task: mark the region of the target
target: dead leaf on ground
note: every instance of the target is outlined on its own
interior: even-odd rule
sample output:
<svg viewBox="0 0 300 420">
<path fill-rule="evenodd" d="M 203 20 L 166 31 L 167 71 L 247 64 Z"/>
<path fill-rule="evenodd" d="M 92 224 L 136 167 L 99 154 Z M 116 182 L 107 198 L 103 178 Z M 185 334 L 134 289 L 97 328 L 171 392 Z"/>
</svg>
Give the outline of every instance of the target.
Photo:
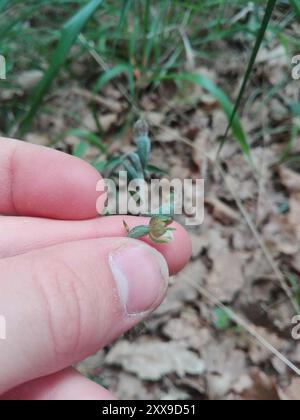
<svg viewBox="0 0 300 420">
<path fill-rule="evenodd" d="M 264 362 L 272 360 L 272 355 L 268 349 L 257 341 L 251 338 L 249 341 L 249 355 L 251 359 L 254 364 L 258 365 Z M 270 343 L 274 347 L 281 352 L 285 350 L 286 345 L 286 341 L 280 338 L 275 334 L 270 332 L 266 329 L 262 327 L 255 327 L 256 331 Z"/>
<path fill-rule="evenodd" d="M 192 262 L 185 267 L 183 271 L 178 274 L 174 279 L 174 283 L 170 286 L 166 297 L 164 301 L 160 307 L 154 312 L 154 315 L 159 316 L 168 313 L 175 313 L 181 310 L 185 303 L 190 302 L 195 302 L 199 297 L 197 290 L 192 286 L 191 282 L 196 284 L 200 284 L 206 276 L 206 269 L 204 265 L 201 260 L 197 260 Z"/>
<path fill-rule="evenodd" d="M 282 184 L 286 187 L 288 191 L 292 193 L 296 192 L 300 192 L 300 174 L 292 170 L 282 166 L 280 166 L 278 171 Z"/>
<path fill-rule="evenodd" d="M 290 224 L 292 229 L 294 229 L 297 236 L 298 240 L 300 240 L 300 194 L 295 194 L 290 198 L 289 203 L 290 210 L 288 214 L 288 220 Z"/>
<path fill-rule="evenodd" d="M 209 290 L 217 298 L 223 302 L 230 302 L 242 288 L 244 284 L 244 277 L 240 258 L 235 253 L 224 250 L 224 253 L 221 252 L 213 257 L 213 267 L 206 279 L 206 283 Z"/>
<path fill-rule="evenodd" d="M 133 373 L 143 380 L 156 381 L 171 373 L 175 373 L 182 378 L 185 374 L 196 375 L 200 375 L 204 373 L 205 369 L 203 361 L 192 352 L 184 348 L 182 345 L 175 342 L 163 342 L 152 339 L 150 342 L 142 341 L 131 343 L 124 340 L 117 342 L 115 346 L 110 350 L 106 357 L 106 363 L 109 364 L 122 366 L 127 371 Z"/>
<path fill-rule="evenodd" d="M 165 324 L 163 328 L 163 333 L 170 339 L 175 341 L 179 341 L 186 347 L 200 352 L 204 345 L 207 344 L 211 337 L 210 331 L 206 328 L 202 328 L 199 320 L 199 316 L 197 316 L 198 325 L 194 325 L 186 319 L 178 318 L 172 319 Z"/>
<path fill-rule="evenodd" d="M 117 121 L 118 116 L 114 113 L 110 113 L 108 114 L 104 114 L 99 116 L 99 120 L 101 127 L 105 132 L 109 130 Z"/>
<path fill-rule="evenodd" d="M 287 387 L 283 388 L 278 387 L 278 392 L 281 400 L 300 400 L 300 378 L 298 377 L 294 377 L 291 382 Z"/>
<path fill-rule="evenodd" d="M 232 387 L 244 372 L 246 365 L 246 357 L 243 351 L 235 349 L 235 342 L 233 338 L 226 338 L 221 342 L 215 341 L 210 343 L 203 349 L 202 354 L 206 369 L 208 373 L 207 379 L 208 383 L 208 392 L 211 399 L 221 398 L 230 391 Z"/>
<path fill-rule="evenodd" d="M 238 212 L 217 198 L 211 196 L 206 198 L 206 203 L 210 205 L 212 208 L 212 214 L 214 218 L 220 222 L 225 225 L 231 225 L 236 223 L 240 220 L 240 216 L 239 212 Z"/>
<path fill-rule="evenodd" d="M 276 389 L 276 381 L 274 376 L 270 375 L 267 375 L 256 367 L 251 369 L 250 374 L 253 382 L 253 386 L 243 392 L 242 396 L 244 400 L 278 400 L 279 398 L 278 393 Z"/>
<path fill-rule="evenodd" d="M 16 81 L 17 85 L 21 87 L 25 92 L 27 92 L 34 88 L 39 82 L 43 76 L 43 71 L 39 70 L 35 69 L 37 70 L 30 70 L 19 73 Z"/>
<path fill-rule="evenodd" d="M 101 349 L 100 351 L 93 355 L 87 358 L 83 361 L 79 363 L 76 365 L 76 369 L 82 374 L 86 376 L 93 376 L 97 374 L 97 369 L 98 371 L 101 367 L 104 361 L 104 353 Z"/>
</svg>

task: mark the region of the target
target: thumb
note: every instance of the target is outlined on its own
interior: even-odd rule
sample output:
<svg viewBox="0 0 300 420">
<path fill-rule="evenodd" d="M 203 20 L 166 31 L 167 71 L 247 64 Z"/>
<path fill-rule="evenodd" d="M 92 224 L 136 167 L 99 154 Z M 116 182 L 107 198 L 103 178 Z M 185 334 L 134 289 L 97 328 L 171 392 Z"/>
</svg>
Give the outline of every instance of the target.
<svg viewBox="0 0 300 420">
<path fill-rule="evenodd" d="M 86 357 L 111 341 L 145 317 L 152 310 L 160 304 L 166 292 L 168 277 L 168 267 L 162 255 L 151 247 L 135 240 L 117 238 L 89 240 L 64 244 L 0 261 L 1 282 L 0 287 L 0 312 L 6 319 L 7 340 L 0 340 L 0 364 L 2 371 L 0 377 L 0 393 L 27 381 L 56 372 Z"/>
</svg>

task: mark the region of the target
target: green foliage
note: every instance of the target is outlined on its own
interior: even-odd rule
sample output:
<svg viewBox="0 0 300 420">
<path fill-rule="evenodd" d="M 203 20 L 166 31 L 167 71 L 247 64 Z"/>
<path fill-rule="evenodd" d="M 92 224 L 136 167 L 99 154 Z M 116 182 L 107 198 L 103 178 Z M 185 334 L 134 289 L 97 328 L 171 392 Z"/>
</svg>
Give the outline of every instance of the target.
<svg viewBox="0 0 300 420">
<path fill-rule="evenodd" d="M 130 152 L 126 154 L 115 159 L 112 163 L 109 173 L 111 176 L 116 171 L 122 168 L 128 172 L 129 180 L 136 179 L 145 179 L 149 174 L 149 162 L 151 151 L 151 141 L 148 134 L 148 125 L 144 119 L 139 119 L 136 123 L 134 127 L 134 137 L 137 147 L 136 152 Z"/>
<path fill-rule="evenodd" d="M 82 140 L 82 142 L 95 147 L 99 149 L 102 153 L 106 154 L 107 153 L 107 149 L 106 145 L 102 142 L 98 136 L 91 132 L 87 130 L 79 129 L 70 129 L 64 134 L 76 137 L 77 137 Z"/>
<path fill-rule="evenodd" d="M 267 29 L 274 9 L 276 4 L 277 0 L 268 0 L 266 7 L 265 13 L 259 30 L 256 39 L 255 44 L 252 50 L 250 58 L 244 77 L 237 99 L 235 103 L 234 108 L 231 114 L 228 126 L 224 135 L 223 141 L 220 143 L 219 154 L 227 138 L 228 133 L 230 129 L 234 123 L 237 112 L 246 89 L 247 84 L 249 80 L 256 60 L 257 55 L 264 38 Z"/>
<path fill-rule="evenodd" d="M 37 112 L 44 97 L 65 61 L 71 48 L 74 44 L 79 34 L 88 20 L 101 4 L 103 0 L 92 0 L 83 7 L 69 20 L 65 24 L 61 32 L 60 40 L 51 60 L 49 67 L 37 88 L 35 94 L 30 102 L 30 106 L 29 110 L 25 115 L 21 123 L 20 134 L 24 135 L 28 130 L 32 120 Z"/>
<path fill-rule="evenodd" d="M 219 308 L 216 308 L 213 313 L 214 319 L 214 325 L 216 329 L 223 331 L 229 329 L 231 325 L 231 319 L 227 312 L 223 309 Z"/>
<path fill-rule="evenodd" d="M 288 52 L 300 44 L 291 31 L 284 33 L 285 26 L 293 21 L 295 14 L 299 17 L 299 0 L 289 0 L 293 9 L 287 10 L 287 2 L 278 0 L 279 5 L 286 13 L 281 20 L 276 19 L 276 25 L 272 25 L 271 18 L 275 8 L 276 0 L 270 0 L 266 3 L 256 0 L 250 3 L 245 0 L 230 2 L 219 0 L 188 1 L 178 0 L 112 0 L 108 1 L 94 0 L 47 0 L 22 2 L 21 0 L 8 1 L 2 0 L 0 4 L 0 53 L 7 56 L 9 78 L 5 83 L 5 89 L 15 89 L 14 75 L 20 70 L 40 69 L 45 72 L 40 84 L 29 93 L 26 104 L 15 97 L 9 102 L 3 104 L 0 124 L 2 132 L 10 134 L 20 122 L 19 131 L 20 136 L 28 131 L 36 114 L 47 111 L 43 105 L 45 97 L 55 79 L 59 85 L 63 78 L 76 79 L 71 66 L 83 57 L 88 60 L 87 50 L 100 58 L 101 67 L 95 61 L 78 81 L 82 87 L 100 94 L 107 83 L 122 82 L 128 93 L 129 103 L 135 103 L 139 109 L 139 99 L 146 91 L 150 93 L 157 89 L 170 77 L 175 81 L 184 80 L 200 85 L 216 97 L 228 119 L 228 125 L 221 148 L 230 130 L 245 156 L 250 160 L 251 152 L 242 122 L 237 114 L 249 83 L 258 51 L 264 40 L 269 41 L 277 37 Z M 242 42 L 245 50 L 250 49 L 250 57 L 239 93 L 235 103 L 230 94 L 231 88 L 218 81 L 216 85 L 203 76 L 186 70 L 191 65 L 190 58 L 198 65 L 202 59 L 215 60 L 220 52 L 215 49 L 219 42 Z M 124 164 L 132 175 L 142 175 L 136 155 L 126 157 Z M 94 162 L 95 167 L 110 171 L 116 162 L 114 155 L 106 163 Z M 142 149 L 147 147 L 147 142 L 138 144 L 138 156 L 144 172 L 154 168 L 145 167 Z M 130 105 L 124 123 L 128 124 L 132 119 L 132 109 Z M 77 41 L 78 35 L 83 33 L 89 46 Z M 76 153 L 84 153 L 82 144 Z M 235 17 L 247 10 L 242 18 Z M 80 140 L 91 144 L 85 137 Z M 91 135 L 101 135 L 101 131 Z"/>
<path fill-rule="evenodd" d="M 101 90 L 108 82 L 122 74 L 124 73 L 128 76 L 129 91 L 132 96 L 134 96 L 134 92 L 135 88 L 134 80 L 133 69 L 131 65 L 126 63 L 122 63 L 113 67 L 101 75 L 98 79 L 94 87 L 94 92 L 96 92 L 101 91 Z"/>
<path fill-rule="evenodd" d="M 300 21 L 300 5 L 299 0 L 290 0 L 290 3 L 295 12 L 296 15 L 299 21 Z"/>
</svg>

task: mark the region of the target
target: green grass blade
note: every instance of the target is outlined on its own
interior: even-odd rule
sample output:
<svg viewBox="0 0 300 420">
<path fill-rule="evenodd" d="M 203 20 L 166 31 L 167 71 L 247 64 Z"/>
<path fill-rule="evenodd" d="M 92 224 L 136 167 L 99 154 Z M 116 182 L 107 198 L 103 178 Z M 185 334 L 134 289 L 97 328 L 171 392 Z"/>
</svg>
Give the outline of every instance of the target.
<svg viewBox="0 0 300 420">
<path fill-rule="evenodd" d="M 128 78 L 129 89 L 131 96 L 134 96 L 134 88 L 135 86 L 133 69 L 131 65 L 129 64 L 124 63 L 117 65 L 109 70 L 99 77 L 94 87 L 94 92 L 97 92 L 101 90 L 105 84 L 107 84 L 109 81 L 123 73 L 126 73 Z"/>
<path fill-rule="evenodd" d="M 66 132 L 66 135 L 68 135 L 76 137 L 87 142 L 91 145 L 98 148 L 102 153 L 107 153 L 107 149 L 105 145 L 99 138 L 97 135 L 87 130 L 81 129 L 71 129 Z"/>
<path fill-rule="evenodd" d="M 183 80 L 193 83 L 197 84 L 209 92 L 212 96 L 216 98 L 220 104 L 229 121 L 231 120 L 232 115 L 234 107 L 230 100 L 223 90 L 217 86 L 209 79 L 204 76 L 196 74 L 185 73 L 167 75 L 164 79 Z M 249 146 L 247 142 L 246 136 L 240 121 L 236 114 L 233 119 L 231 124 L 233 133 L 236 140 L 240 146 L 244 154 L 249 158 L 251 153 Z"/>
<path fill-rule="evenodd" d="M 0 3 L 0 12 L 1 12 L 9 5 L 9 1 L 7 0 L 1 0 Z"/>
<path fill-rule="evenodd" d="M 123 27 L 125 23 L 127 16 L 128 13 L 132 4 L 132 0 L 123 0 L 123 4 L 120 15 L 118 26 L 118 28 L 123 29 Z"/>
<path fill-rule="evenodd" d="M 85 141 L 81 141 L 74 149 L 72 155 L 79 158 L 82 158 L 88 149 L 89 145 Z"/>
<path fill-rule="evenodd" d="M 257 35 L 254 47 L 251 54 L 250 58 L 244 78 L 231 116 L 225 133 L 222 141 L 219 148 L 218 153 L 218 157 L 226 141 L 229 131 L 232 126 L 239 107 L 243 96 L 245 92 L 247 84 L 250 78 L 256 59 L 259 50 L 269 23 L 274 9 L 276 4 L 277 0 L 268 0 L 265 12 L 262 23 Z"/>
<path fill-rule="evenodd" d="M 57 47 L 53 55 L 48 69 L 37 87 L 36 91 L 30 104 L 30 108 L 21 123 L 20 130 L 20 134 L 23 135 L 27 132 L 34 117 L 37 112 L 42 101 L 50 86 L 66 59 L 71 48 L 88 20 L 101 4 L 103 0 L 92 0 L 83 7 L 69 20 L 66 23 L 62 29 L 60 39 Z"/>
<path fill-rule="evenodd" d="M 300 22 L 300 4 L 299 0 L 290 0 L 291 7 L 293 8 L 298 19 Z"/>
</svg>

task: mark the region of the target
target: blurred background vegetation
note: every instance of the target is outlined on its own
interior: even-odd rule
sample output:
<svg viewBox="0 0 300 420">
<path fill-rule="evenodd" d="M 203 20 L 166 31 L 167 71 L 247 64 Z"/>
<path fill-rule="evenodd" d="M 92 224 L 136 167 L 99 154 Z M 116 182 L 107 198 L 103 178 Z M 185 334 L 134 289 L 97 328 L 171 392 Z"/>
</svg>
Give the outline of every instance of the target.
<svg viewBox="0 0 300 420">
<path fill-rule="evenodd" d="M 119 157 L 132 150 L 132 125 L 142 115 L 148 120 L 153 141 L 152 173 L 184 178 L 206 178 L 206 214 L 204 226 L 190 231 L 193 242 L 193 259 L 186 272 L 171 286 L 169 302 L 143 328 L 133 348 L 128 337 L 128 354 L 124 355 L 117 345 L 98 354 L 92 361 L 79 367 L 83 372 L 106 385 L 123 398 L 161 398 L 296 399 L 300 394 L 299 378 L 272 356 L 272 347 L 285 354 L 294 367 L 300 363 L 300 347 L 290 339 L 291 318 L 300 308 L 300 231 L 300 206 L 299 81 L 292 78 L 292 57 L 300 53 L 300 4 L 298 0 L 247 1 L 243 0 L 142 0 L 38 1 L 0 0 L 0 53 L 7 61 L 7 80 L 0 80 L 0 134 L 55 148 L 88 160 L 100 171 L 109 173 Z M 147 353 L 178 352 L 178 363 L 197 357 L 194 368 L 180 375 L 168 366 L 159 373 L 163 357 L 157 364 L 158 373 L 152 377 L 129 369 L 126 362 L 137 348 L 142 365 L 147 365 Z M 252 327 L 263 340 L 263 346 L 254 345 L 248 337 Z M 184 341 L 185 353 L 181 353 L 181 346 Z"/>
</svg>

